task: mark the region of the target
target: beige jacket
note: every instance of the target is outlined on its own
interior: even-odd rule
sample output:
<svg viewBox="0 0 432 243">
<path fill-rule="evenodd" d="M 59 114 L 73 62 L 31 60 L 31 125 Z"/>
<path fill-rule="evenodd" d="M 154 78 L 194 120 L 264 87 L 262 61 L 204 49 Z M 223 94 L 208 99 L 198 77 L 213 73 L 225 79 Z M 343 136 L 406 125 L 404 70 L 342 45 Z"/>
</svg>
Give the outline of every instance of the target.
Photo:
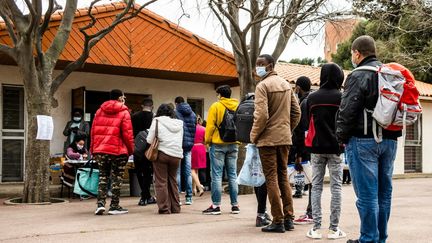
<svg viewBox="0 0 432 243">
<path fill-rule="evenodd" d="M 300 107 L 292 89 L 290 84 L 282 78 L 274 71 L 272 71 L 257 85 L 255 93 L 255 102 L 254 121 L 250 136 L 251 138 L 251 142 L 257 145 L 257 147 L 286 145 L 292 145 L 292 132 L 299 122 L 301 115 Z"/>
</svg>

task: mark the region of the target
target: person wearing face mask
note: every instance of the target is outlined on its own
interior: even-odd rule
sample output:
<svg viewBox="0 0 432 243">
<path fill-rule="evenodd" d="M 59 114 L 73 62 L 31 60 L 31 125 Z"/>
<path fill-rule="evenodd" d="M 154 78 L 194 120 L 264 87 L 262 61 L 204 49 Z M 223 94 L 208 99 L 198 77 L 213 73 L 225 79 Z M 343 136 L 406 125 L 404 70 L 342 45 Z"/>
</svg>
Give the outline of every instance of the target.
<svg viewBox="0 0 432 243">
<path fill-rule="evenodd" d="M 292 144 L 292 132 L 299 122 L 301 114 L 299 104 L 289 83 L 274 71 L 275 61 L 272 56 L 265 54 L 259 56 L 256 62 L 256 73 L 261 79 L 257 86 L 255 91 L 254 110 L 254 121 L 250 135 L 251 142 L 258 147 L 260 157 L 265 177 L 268 196 L 271 207 L 271 213 L 273 217 L 273 223 L 261 229 L 264 232 L 274 232 L 283 233 L 287 230 L 294 230 L 294 224 L 293 226 L 294 213 L 291 187 L 288 181 L 287 169 L 289 148 Z"/>
<path fill-rule="evenodd" d="M 134 141 L 132 124 L 130 115 L 128 108 L 125 104 L 126 97 L 122 91 L 115 89 L 110 92 L 110 100 L 103 103 L 96 113 L 93 122 L 91 132 L 91 144 L 90 151 L 94 159 L 98 164 L 99 170 L 99 182 L 97 202 L 97 208 L 94 215 L 102 215 L 105 211 L 105 202 L 106 202 L 108 179 L 111 174 L 112 188 L 112 196 L 110 208 L 108 214 L 112 215 L 129 213 L 127 209 L 121 207 L 119 204 L 120 191 L 126 164 L 129 156 L 133 154 L 134 146 Z"/>
<path fill-rule="evenodd" d="M 75 139 L 73 143 L 71 143 L 67 149 L 67 157 L 72 160 L 86 160 L 88 157 L 88 152 L 85 146 L 85 137 L 83 136 L 77 135 L 79 136 L 75 136 Z"/>
<path fill-rule="evenodd" d="M 83 116 L 83 110 L 78 108 L 74 108 L 72 112 L 72 120 L 67 123 L 65 127 L 63 132 L 64 136 L 68 136 L 65 142 L 64 143 L 64 152 L 66 155 L 66 151 L 70 144 L 72 144 L 74 140 L 77 135 L 86 137 L 85 138 L 85 146 L 87 146 L 87 139 L 89 135 L 90 130 L 90 126 L 88 122 L 84 121 Z"/>
</svg>

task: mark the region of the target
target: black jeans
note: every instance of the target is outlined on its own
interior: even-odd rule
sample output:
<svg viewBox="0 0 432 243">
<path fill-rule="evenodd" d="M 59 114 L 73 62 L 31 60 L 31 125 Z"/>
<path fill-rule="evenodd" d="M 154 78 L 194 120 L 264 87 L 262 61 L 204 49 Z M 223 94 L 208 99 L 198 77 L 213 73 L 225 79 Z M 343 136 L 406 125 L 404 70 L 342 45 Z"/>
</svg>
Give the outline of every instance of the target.
<svg viewBox="0 0 432 243">
<path fill-rule="evenodd" d="M 267 190 L 266 184 L 265 182 L 262 186 L 258 187 L 254 187 L 255 194 L 257 199 L 258 205 L 257 213 L 260 214 L 264 214 L 266 211 L 267 192 Z"/>
<path fill-rule="evenodd" d="M 153 168 L 151 160 L 150 162 L 147 158 L 142 158 L 135 156 L 134 157 L 135 170 L 137 174 L 137 179 L 141 189 L 141 197 L 145 199 L 149 199 L 151 197 L 150 188 L 151 185 L 153 180 L 152 176 L 153 172 Z"/>
</svg>

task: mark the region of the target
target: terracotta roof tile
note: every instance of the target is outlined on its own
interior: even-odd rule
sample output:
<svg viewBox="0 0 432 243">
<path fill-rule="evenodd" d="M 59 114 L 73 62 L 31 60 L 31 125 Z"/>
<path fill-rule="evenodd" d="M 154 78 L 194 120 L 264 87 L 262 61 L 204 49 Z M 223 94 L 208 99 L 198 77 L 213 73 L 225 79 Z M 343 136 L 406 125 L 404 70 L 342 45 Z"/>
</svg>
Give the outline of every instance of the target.
<svg viewBox="0 0 432 243">
<path fill-rule="evenodd" d="M 277 63 L 275 69 L 278 74 L 287 80 L 291 83 L 294 84 L 297 79 L 301 76 L 305 76 L 309 77 L 311 81 L 313 86 L 319 86 L 320 78 L 319 80 L 321 68 L 312 66 L 296 64 L 286 63 Z M 416 86 L 419 91 L 421 96 L 432 97 L 432 84 L 426 83 L 420 81 L 416 81 Z M 344 69 L 345 79 L 351 71 L 345 70 Z"/>
<path fill-rule="evenodd" d="M 143 69 L 163 70 L 184 73 L 193 73 L 228 77 L 224 79 L 236 79 L 237 75 L 234 58 L 231 53 L 177 25 L 144 8 L 136 17 L 119 25 L 93 48 L 87 63 L 129 67 Z M 79 53 L 82 49 L 83 38 L 78 28 L 88 23 L 89 19 L 87 15 L 88 9 L 84 8 L 76 11 L 73 25 L 69 40 L 60 57 L 64 61 L 72 61 L 79 57 Z M 125 3 L 118 2 L 95 6 L 92 11 L 98 23 L 92 28 L 87 31 L 93 33 L 109 25 L 120 12 L 126 7 Z M 54 37 L 61 20 L 62 12 L 56 12 L 52 17 L 49 28 L 44 36 L 42 45 L 46 48 Z M 9 39 L 8 34 L 5 30 L 4 24 L 0 24 L 0 42 L 7 43 L 4 38 Z M 133 7 L 138 10 L 139 5 Z"/>
</svg>

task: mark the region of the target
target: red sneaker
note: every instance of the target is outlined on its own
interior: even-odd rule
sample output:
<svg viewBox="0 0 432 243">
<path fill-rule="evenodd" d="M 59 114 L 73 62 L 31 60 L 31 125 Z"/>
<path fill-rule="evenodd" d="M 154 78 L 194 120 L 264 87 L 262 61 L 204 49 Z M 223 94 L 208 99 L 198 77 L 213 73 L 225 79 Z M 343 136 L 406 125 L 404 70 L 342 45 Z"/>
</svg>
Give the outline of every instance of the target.
<svg viewBox="0 0 432 243">
<path fill-rule="evenodd" d="M 314 222 L 313 223 L 313 218 L 307 215 L 303 215 L 299 217 L 300 218 L 293 220 L 294 224 L 298 225 L 313 224 Z"/>
</svg>

